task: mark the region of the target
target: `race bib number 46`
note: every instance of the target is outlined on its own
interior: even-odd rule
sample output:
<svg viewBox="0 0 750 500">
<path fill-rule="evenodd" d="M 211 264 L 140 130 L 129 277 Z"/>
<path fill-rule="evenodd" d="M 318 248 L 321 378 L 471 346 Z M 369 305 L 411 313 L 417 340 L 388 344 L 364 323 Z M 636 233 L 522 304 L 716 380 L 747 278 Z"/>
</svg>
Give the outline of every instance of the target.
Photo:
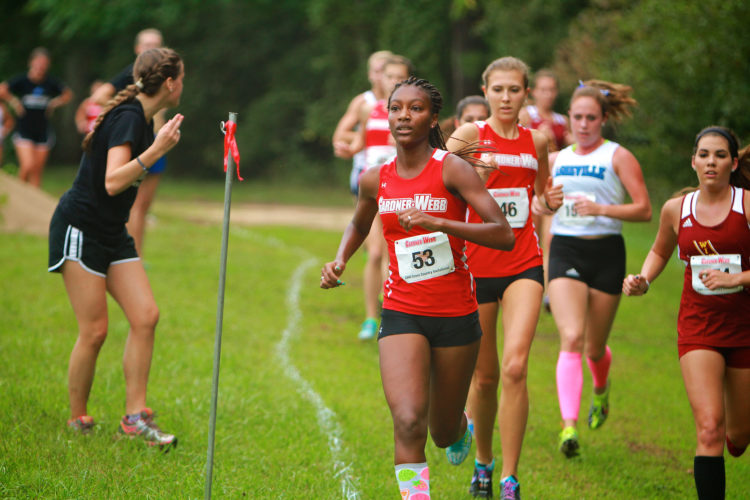
<svg viewBox="0 0 750 500">
<path fill-rule="evenodd" d="M 412 283 L 444 275 L 453 272 L 455 268 L 453 256 L 448 237 L 444 232 L 434 232 L 397 240 L 394 244 L 400 277 L 408 283 Z"/>
<path fill-rule="evenodd" d="M 504 188 L 500 189 L 490 189 L 488 190 L 501 209 L 512 228 L 520 228 L 524 227 L 527 221 L 529 213 L 529 199 L 526 189 L 520 188 Z"/>
<path fill-rule="evenodd" d="M 717 270 L 731 274 L 741 273 L 742 271 L 740 254 L 720 254 L 716 255 L 705 255 L 691 256 L 690 262 L 692 273 L 692 287 L 698 293 L 704 295 L 717 295 L 734 293 L 742 291 L 743 287 L 739 286 L 730 288 L 719 288 L 712 290 L 706 287 L 703 283 L 700 277 L 703 272 L 710 270 Z"/>
<path fill-rule="evenodd" d="M 596 199 L 595 194 L 587 192 L 578 191 L 576 192 L 564 193 L 563 205 L 557 213 L 559 218 L 560 223 L 565 225 L 580 226 L 585 226 L 594 222 L 596 216 L 583 216 L 579 215 L 575 208 L 575 203 L 580 200 L 584 199 L 588 199 L 592 201 Z"/>
</svg>

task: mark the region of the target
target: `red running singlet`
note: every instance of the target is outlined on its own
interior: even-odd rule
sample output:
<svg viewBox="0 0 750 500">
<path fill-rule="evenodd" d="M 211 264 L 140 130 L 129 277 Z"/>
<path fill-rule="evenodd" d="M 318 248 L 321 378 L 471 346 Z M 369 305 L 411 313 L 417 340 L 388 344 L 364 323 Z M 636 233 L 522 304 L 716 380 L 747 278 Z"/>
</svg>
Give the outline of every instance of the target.
<svg viewBox="0 0 750 500">
<path fill-rule="evenodd" d="M 466 264 L 463 249 L 465 243 L 463 239 L 448 235 L 450 250 L 448 257 L 455 269 L 449 273 L 414 282 L 407 282 L 401 277 L 400 269 L 408 271 L 427 269 L 431 264 L 440 265 L 440 261 L 429 263 L 435 257 L 418 245 L 410 247 L 419 251 L 401 258 L 401 264 L 396 253 L 396 241 L 403 247 L 405 239 L 432 233 L 419 226 L 414 226 L 408 233 L 398 222 L 397 212 L 415 206 L 426 214 L 441 218 L 464 221 L 467 204 L 449 192 L 443 183 L 442 170 L 448 151 L 436 149 L 422 171 L 415 178 L 405 179 L 397 174 L 395 159 L 381 167 L 378 195 L 378 206 L 389 254 L 389 275 L 384 284 L 383 308 L 418 315 L 444 317 L 464 316 L 477 310 L 473 279 Z"/>
<path fill-rule="evenodd" d="M 702 226 L 695 217 L 695 209 L 699 191 L 687 194 L 683 199 L 678 236 L 679 257 L 686 265 L 678 319 L 678 344 L 697 344 L 718 347 L 750 347 L 750 292 L 746 287 L 731 293 L 712 295 L 700 293 L 694 287 L 701 288 L 694 280 L 694 264 L 730 271 L 730 255 L 739 255 L 739 265 L 744 272 L 750 268 L 750 229 L 744 210 L 743 200 L 744 190 L 733 186 L 732 207 L 727 217 L 718 225 L 711 227 Z M 739 271 L 735 262 L 733 272 Z M 691 265 L 691 257 L 695 259 Z"/>
<path fill-rule="evenodd" d="M 386 101 L 380 100 L 375 103 L 371 111 L 365 126 L 365 146 L 366 168 L 370 168 L 377 167 L 391 160 L 396 155 L 396 149 L 391 140 L 391 134 L 388 122 L 388 112 L 386 108 Z"/>
<path fill-rule="evenodd" d="M 537 155 L 531 131 L 518 125 L 519 136 L 515 139 L 505 139 L 496 134 L 485 121 L 474 122 L 479 130 L 479 141 L 490 141 L 499 152 L 481 155 L 485 163 L 497 166 L 497 170 L 491 173 L 486 183 L 487 188 L 501 207 L 512 227 L 515 237 L 515 246 L 510 252 L 497 250 L 467 242 L 467 254 L 471 271 L 475 277 L 500 277 L 513 276 L 533 267 L 543 265 L 542 253 L 531 215 L 531 204 L 538 167 Z M 476 223 L 482 222 L 481 217 L 469 206 L 467 220 Z"/>
<path fill-rule="evenodd" d="M 525 108 L 531 120 L 530 127 L 532 129 L 539 129 L 543 124 L 547 123 L 552 130 L 557 148 L 555 149 L 560 150 L 566 147 L 565 140 L 565 135 L 567 131 L 567 123 L 565 117 L 559 113 L 553 112 L 553 117 L 552 121 L 542 118 L 536 106 L 530 105 Z"/>
</svg>

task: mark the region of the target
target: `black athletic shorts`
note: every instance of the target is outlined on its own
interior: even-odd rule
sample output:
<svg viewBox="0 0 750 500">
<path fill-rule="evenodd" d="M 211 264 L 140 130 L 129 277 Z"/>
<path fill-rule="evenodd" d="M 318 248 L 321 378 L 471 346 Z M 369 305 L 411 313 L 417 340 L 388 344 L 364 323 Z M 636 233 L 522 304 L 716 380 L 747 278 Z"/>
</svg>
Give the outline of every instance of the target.
<svg viewBox="0 0 750 500">
<path fill-rule="evenodd" d="M 48 272 L 60 272 L 65 260 L 77 261 L 87 271 L 99 276 L 106 277 L 109 266 L 120 263 L 132 261 L 139 259 L 133 239 L 124 227 L 121 233 L 115 236 L 104 236 L 90 232 L 85 233 L 79 229 L 69 224 L 60 211 L 56 209 L 50 223 Z"/>
<path fill-rule="evenodd" d="M 567 236 L 553 235 L 550 245 L 549 264 L 549 281 L 559 278 L 569 278 L 584 282 L 591 288 L 599 290 L 609 294 L 618 295 L 622 294 L 622 284 L 625 276 L 626 258 L 624 240 L 620 234 L 597 239 L 589 239 Z"/>
<path fill-rule="evenodd" d="M 381 315 L 381 322 L 378 335 L 378 339 L 388 336 L 409 333 L 421 334 L 426 337 L 432 347 L 447 347 L 467 345 L 472 343 L 481 338 L 482 334 L 477 310 L 467 316 L 449 317 L 440 317 L 415 315 L 387 309 L 383 309 Z"/>
<path fill-rule="evenodd" d="M 476 297 L 479 304 L 501 301 L 505 291 L 514 281 L 522 279 L 529 279 L 537 282 L 544 286 L 544 271 L 542 266 L 535 266 L 515 275 L 511 276 L 495 278 L 475 278 L 476 288 Z"/>
<path fill-rule="evenodd" d="M 21 142 L 32 143 L 35 147 L 44 146 L 50 149 L 55 145 L 56 140 L 56 136 L 51 126 L 40 130 L 22 130 L 18 129 L 13 133 L 12 138 L 14 142 Z"/>
</svg>

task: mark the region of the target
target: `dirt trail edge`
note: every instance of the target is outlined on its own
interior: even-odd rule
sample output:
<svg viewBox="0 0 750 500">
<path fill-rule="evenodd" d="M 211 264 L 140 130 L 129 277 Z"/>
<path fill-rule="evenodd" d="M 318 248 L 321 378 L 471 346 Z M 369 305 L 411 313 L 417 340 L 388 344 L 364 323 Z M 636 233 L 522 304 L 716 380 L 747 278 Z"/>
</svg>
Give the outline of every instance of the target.
<svg viewBox="0 0 750 500">
<path fill-rule="evenodd" d="M 0 170 L 0 233 L 20 232 L 42 236 L 48 235 L 49 222 L 58 200 L 42 190 L 31 186 Z M 265 225 L 278 225 L 338 231 L 342 231 L 351 219 L 354 208 L 340 207 L 315 207 L 291 205 L 243 203 L 233 203 L 231 209 L 231 224 L 244 226 Z M 158 196 L 151 210 L 157 218 L 161 215 L 181 218 L 195 223 L 218 224 L 222 223 L 224 207 L 222 202 L 205 202 L 160 200 Z"/>
<path fill-rule="evenodd" d="M 230 223 L 244 226 L 265 225 L 279 225 L 340 231 L 344 229 L 352 218 L 353 208 L 314 207 L 294 205 L 262 204 L 246 203 L 233 203 L 230 212 Z M 213 202 L 202 202 L 162 201 L 157 199 L 152 210 L 156 216 L 161 215 L 179 217 L 196 223 L 221 223 L 223 219 L 224 208 L 223 203 Z"/>
</svg>

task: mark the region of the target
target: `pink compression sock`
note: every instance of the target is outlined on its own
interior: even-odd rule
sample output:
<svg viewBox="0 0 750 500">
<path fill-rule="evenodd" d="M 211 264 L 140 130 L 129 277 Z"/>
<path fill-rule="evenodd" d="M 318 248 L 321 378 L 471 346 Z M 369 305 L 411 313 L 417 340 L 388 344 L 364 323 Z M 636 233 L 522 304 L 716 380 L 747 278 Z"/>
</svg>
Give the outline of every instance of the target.
<svg viewBox="0 0 750 500">
<path fill-rule="evenodd" d="M 570 352 L 560 351 L 557 364 L 556 375 L 558 396 L 561 414 L 563 420 L 578 420 L 583 382 L 583 371 L 581 362 L 582 354 L 575 352 Z"/>
<path fill-rule="evenodd" d="M 600 389 L 606 388 L 608 376 L 612 355 L 609 346 L 606 346 L 605 354 L 597 361 L 593 361 L 592 359 L 587 357 L 587 363 L 592 374 L 594 387 Z"/>
</svg>

